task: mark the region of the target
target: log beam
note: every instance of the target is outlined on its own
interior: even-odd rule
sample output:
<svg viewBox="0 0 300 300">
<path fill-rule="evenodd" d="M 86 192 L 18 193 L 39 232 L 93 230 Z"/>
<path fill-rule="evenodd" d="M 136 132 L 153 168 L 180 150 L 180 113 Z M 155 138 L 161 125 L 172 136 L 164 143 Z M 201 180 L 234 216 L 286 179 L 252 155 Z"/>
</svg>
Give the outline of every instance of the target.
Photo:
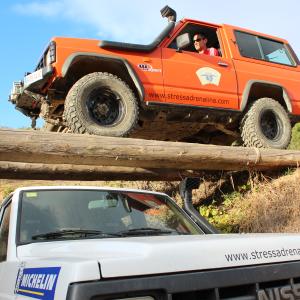
<svg viewBox="0 0 300 300">
<path fill-rule="evenodd" d="M 263 149 L 207 145 L 176 142 L 170 142 L 124 138 L 105 137 L 97 136 L 24 130 L 12 130 L 0 129 L 0 162 L 25 163 L 30 165 L 18 165 L 15 169 L 19 168 L 19 172 L 28 173 L 36 169 L 35 174 L 41 175 L 39 168 L 54 174 L 73 173 L 80 172 L 82 177 L 92 173 L 98 174 L 99 178 L 110 178 L 125 179 L 132 176 L 133 180 L 149 176 L 149 180 L 162 177 L 166 180 L 175 179 L 177 174 L 196 174 L 201 170 L 262 170 L 289 167 L 298 167 L 300 160 L 300 151 L 290 150 Z M 5 178 L 5 169 L 2 165 L 0 178 Z M 10 175 L 19 173 L 10 171 Z M 58 169 L 57 165 L 62 165 Z M 119 172 L 119 175 L 114 174 Z"/>
<path fill-rule="evenodd" d="M 138 180 L 151 181 L 178 181 L 188 176 L 197 177 L 205 175 L 203 171 L 183 171 L 160 169 L 148 169 L 124 167 L 97 166 L 62 164 L 51 164 L 29 163 L 14 162 L 4 161 L 0 161 L 0 179 L 15 179 L 38 180 L 57 180 L 72 181 L 76 180 L 81 181 L 108 181 L 119 180 L 134 181 Z"/>
</svg>

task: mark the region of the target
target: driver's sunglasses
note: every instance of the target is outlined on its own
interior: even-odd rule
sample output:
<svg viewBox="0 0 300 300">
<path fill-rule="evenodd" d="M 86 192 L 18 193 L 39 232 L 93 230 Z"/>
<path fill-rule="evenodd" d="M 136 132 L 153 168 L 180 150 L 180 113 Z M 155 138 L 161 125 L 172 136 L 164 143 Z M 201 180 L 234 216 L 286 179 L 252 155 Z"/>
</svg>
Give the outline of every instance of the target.
<svg viewBox="0 0 300 300">
<path fill-rule="evenodd" d="M 199 42 L 203 40 L 203 38 L 197 38 L 199 39 L 195 39 L 194 42 L 195 44 L 195 42 Z"/>
</svg>

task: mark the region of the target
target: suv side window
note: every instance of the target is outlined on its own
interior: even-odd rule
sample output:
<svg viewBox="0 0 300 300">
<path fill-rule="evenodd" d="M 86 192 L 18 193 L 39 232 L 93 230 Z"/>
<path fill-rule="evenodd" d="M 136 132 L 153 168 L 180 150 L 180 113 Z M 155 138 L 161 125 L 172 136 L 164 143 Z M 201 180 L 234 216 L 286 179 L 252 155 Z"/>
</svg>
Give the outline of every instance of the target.
<svg viewBox="0 0 300 300">
<path fill-rule="evenodd" d="M 245 57 L 262 60 L 275 63 L 282 64 L 290 66 L 295 66 L 295 63 L 292 58 L 288 50 L 283 43 L 265 38 L 243 32 L 237 31 L 235 33 L 240 54 Z"/>
<path fill-rule="evenodd" d="M 5 207 L 3 212 L 1 221 L 0 226 L 0 262 L 5 261 L 7 256 L 8 237 L 9 229 L 10 212 L 11 208 L 11 204 L 9 204 L 9 205 Z"/>
<path fill-rule="evenodd" d="M 221 57 L 222 56 L 221 52 L 220 45 L 217 33 L 217 28 L 214 28 L 196 24 L 192 23 L 188 23 L 174 38 L 170 44 L 169 43 L 168 48 L 177 49 L 176 38 L 180 35 L 187 33 L 189 34 L 191 40 L 191 44 L 184 49 L 184 51 L 193 52 L 197 52 L 194 46 L 193 42 L 193 38 L 195 34 L 200 33 L 204 33 L 207 37 L 208 41 L 207 46 L 208 48 L 212 47 L 216 48 L 219 52 Z"/>
<path fill-rule="evenodd" d="M 289 65 L 294 65 L 293 62 L 289 56 L 288 50 L 285 48 L 283 43 L 278 42 L 266 39 L 260 38 L 260 42 L 262 47 L 263 52 L 267 61 Z"/>
<path fill-rule="evenodd" d="M 235 33 L 236 37 L 238 46 L 240 53 L 242 56 L 256 59 L 263 59 L 263 55 L 261 49 L 259 48 L 259 44 L 256 36 L 249 34 L 241 32 L 237 32 Z"/>
</svg>

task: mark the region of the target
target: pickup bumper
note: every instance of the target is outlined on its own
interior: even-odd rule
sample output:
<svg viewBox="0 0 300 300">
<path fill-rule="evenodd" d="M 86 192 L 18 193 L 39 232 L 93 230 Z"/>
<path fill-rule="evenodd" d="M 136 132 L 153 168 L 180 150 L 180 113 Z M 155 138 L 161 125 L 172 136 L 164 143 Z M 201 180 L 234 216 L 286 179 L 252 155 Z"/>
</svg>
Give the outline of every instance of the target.
<svg viewBox="0 0 300 300">
<path fill-rule="evenodd" d="M 53 75 L 54 71 L 53 66 L 49 65 L 34 72 L 25 76 L 23 81 L 14 82 L 12 90 L 9 96 L 9 101 L 13 103 L 18 107 L 21 107 L 28 102 L 28 98 L 30 98 L 26 92 L 27 91 L 34 93 L 40 94 L 43 88 L 51 76 Z"/>
</svg>

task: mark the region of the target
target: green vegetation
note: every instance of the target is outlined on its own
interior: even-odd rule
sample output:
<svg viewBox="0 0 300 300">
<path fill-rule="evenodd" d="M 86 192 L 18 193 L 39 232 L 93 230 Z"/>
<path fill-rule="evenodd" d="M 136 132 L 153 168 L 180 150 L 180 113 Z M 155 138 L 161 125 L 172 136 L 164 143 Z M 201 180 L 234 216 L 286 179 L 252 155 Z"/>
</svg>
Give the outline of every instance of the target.
<svg viewBox="0 0 300 300">
<path fill-rule="evenodd" d="M 232 203 L 229 201 L 225 201 L 221 204 L 223 205 L 218 205 L 214 202 L 211 204 L 207 206 L 201 206 L 199 210 L 201 215 L 203 216 L 212 224 L 223 233 L 229 233 L 236 232 L 237 223 L 236 225 L 231 216 L 230 213 L 230 208 L 232 207 Z"/>
<path fill-rule="evenodd" d="M 288 148 L 288 149 L 295 150 L 300 150 L 300 123 L 298 123 L 293 127 L 292 132 L 292 136 L 290 144 Z"/>
<path fill-rule="evenodd" d="M 221 199 L 217 200 L 213 200 L 212 204 L 206 205 L 199 205 L 199 211 L 201 215 L 208 219 L 208 221 L 212 224 L 223 233 L 235 233 L 239 232 L 239 223 L 244 215 L 243 211 L 240 210 L 240 208 L 234 205 L 244 197 L 242 196 L 252 188 L 247 184 L 237 188 L 238 190 L 231 193 L 222 195 Z"/>
</svg>

